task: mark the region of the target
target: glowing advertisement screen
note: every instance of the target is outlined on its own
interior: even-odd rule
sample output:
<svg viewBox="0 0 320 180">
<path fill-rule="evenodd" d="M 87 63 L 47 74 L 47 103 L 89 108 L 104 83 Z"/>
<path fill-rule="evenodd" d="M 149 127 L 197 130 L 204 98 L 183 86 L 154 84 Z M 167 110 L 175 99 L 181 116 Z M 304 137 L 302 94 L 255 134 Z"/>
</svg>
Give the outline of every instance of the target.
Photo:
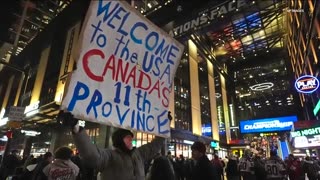
<svg viewBox="0 0 320 180">
<path fill-rule="evenodd" d="M 269 118 L 253 120 L 240 121 L 240 129 L 241 133 L 256 133 L 267 132 L 286 131 L 290 131 L 293 125 L 293 123 L 297 121 L 297 116 L 284 116 L 286 117 L 281 117 Z"/>
</svg>

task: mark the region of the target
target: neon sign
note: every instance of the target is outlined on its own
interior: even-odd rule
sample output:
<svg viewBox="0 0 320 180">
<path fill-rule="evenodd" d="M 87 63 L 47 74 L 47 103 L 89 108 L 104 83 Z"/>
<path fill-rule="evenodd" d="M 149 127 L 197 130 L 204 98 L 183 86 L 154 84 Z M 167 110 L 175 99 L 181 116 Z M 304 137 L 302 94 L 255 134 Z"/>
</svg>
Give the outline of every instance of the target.
<svg viewBox="0 0 320 180">
<path fill-rule="evenodd" d="M 298 78 L 295 83 L 295 88 L 296 88 L 298 92 L 303 93 L 312 93 L 318 89 L 319 87 L 319 80 L 315 77 L 310 75 L 306 75 Z"/>
<path fill-rule="evenodd" d="M 313 111 L 313 114 L 316 116 L 320 109 L 320 100 L 319 100 L 315 107 Z"/>
<path fill-rule="evenodd" d="M 285 117 L 279 117 L 262 119 L 254 120 L 240 121 L 240 129 L 241 133 L 254 133 L 267 132 L 286 131 L 290 131 L 293 126 L 293 122 L 295 122 L 297 121 L 297 117 L 295 116 L 287 116 Z"/>
<path fill-rule="evenodd" d="M 294 137 L 308 136 L 313 135 L 319 135 L 320 133 L 320 127 L 314 127 L 316 128 L 311 128 L 297 131 L 291 132 L 291 136 Z"/>
</svg>

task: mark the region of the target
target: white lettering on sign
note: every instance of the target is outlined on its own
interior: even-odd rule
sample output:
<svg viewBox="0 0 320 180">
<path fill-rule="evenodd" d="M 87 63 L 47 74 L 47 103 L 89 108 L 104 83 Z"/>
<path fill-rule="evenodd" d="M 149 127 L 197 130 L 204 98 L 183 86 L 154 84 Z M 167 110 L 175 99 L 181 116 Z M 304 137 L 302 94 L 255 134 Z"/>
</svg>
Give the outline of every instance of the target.
<svg viewBox="0 0 320 180">
<path fill-rule="evenodd" d="M 319 88 L 319 81 L 316 77 L 309 75 L 305 75 L 298 78 L 295 83 L 295 88 L 296 88 L 298 92 L 305 93 L 311 93 L 315 91 Z"/>
<path fill-rule="evenodd" d="M 297 82 L 297 85 L 300 90 L 303 90 L 313 88 L 316 86 L 316 80 L 314 79 L 305 79 L 307 80 Z"/>
<path fill-rule="evenodd" d="M 233 1 L 232 1 L 225 3 L 222 5 L 209 9 L 206 10 L 201 13 L 196 17 L 193 19 L 179 26 L 172 29 L 169 33 L 172 37 L 180 35 L 188 31 L 203 25 L 207 24 L 208 22 L 218 18 L 228 13 L 238 9 L 246 5 L 247 5 L 245 1 L 246 0 L 239 0 L 235 2 Z"/>
<path fill-rule="evenodd" d="M 212 131 L 211 127 L 202 127 L 202 133 L 211 133 Z"/>
<path fill-rule="evenodd" d="M 274 121 L 264 122 L 255 122 L 254 124 L 250 125 L 245 125 L 244 128 L 246 130 L 258 129 L 271 128 L 280 128 L 289 127 L 293 125 L 293 122 L 281 122 L 278 120 L 272 120 Z"/>
<path fill-rule="evenodd" d="M 42 133 L 40 132 L 29 130 L 21 130 L 21 133 L 23 133 L 27 136 L 34 136 L 39 135 Z"/>
<path fill-rule="evenodd" d="M 293 137 L 306 136 L 315 135 L 319 135 L 320 133 L 320 127 L 316 127 L 314 128 L 306 129 L 293 132 L 291 132 L 291 136 Z"/>
</svg>

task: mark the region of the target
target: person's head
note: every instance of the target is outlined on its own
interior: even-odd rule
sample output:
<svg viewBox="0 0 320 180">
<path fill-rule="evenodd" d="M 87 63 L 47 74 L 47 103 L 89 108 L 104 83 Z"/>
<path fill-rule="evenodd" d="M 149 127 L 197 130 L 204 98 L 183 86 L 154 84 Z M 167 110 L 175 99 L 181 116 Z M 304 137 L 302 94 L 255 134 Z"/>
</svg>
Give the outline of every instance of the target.
<svg viewBox="0 0 320 180">
<path fill-rule="evenodd" d="M 126 152 L 131 151 L 133 148 L 132 141 L 134 136 L 132 132 L 128 130 L 124 129 L 118 129 L 112 134 L 112 138 L 113 144 L 114 147 Z"/>
<path fill-rule="evenodd" d="M 215 154 L 214 157 L 215 160 L 218 160 L 219 159 L 218 155 Z"/>
<path fill-rule="evenodd" d="M 274 151 L 270 151 L 270 156 L 272 157 L 276 157 L 277 155 L 277 151 L 273 150 Z"/>
<path fill-rule="evenodd" d="M 194 143 L 191 147 L 192 153 L 192 157 L 196 160 L 197 160 L 203 156 L 204 154 L 205 156 L 206 148 L 205 144 L 199 141 L 196 142 L 194 142 Z"/>
<path fill-rule="evenodd" d="M 69 147 L 61 147 L 57 149 L 55 153 L 55 158 L 58 159 L 67 160 L 71 159 L 73 152 Z"/>
<path fill-rule="evenodd" d="M 252 156 L 252 154 L 251 149 L 248 148 L 244 150 L 243 157 L 246 158 L 251 158 Z"/>
<path fill-rule="evenodd" d="M 50 152 L 46 152 L 43 157 L 44 159 L 45 160 L 51 162 L 53 159 L 53 154 Z"/>
<path fill-rule="evenodd" d="M 288 158 L 290 159 L 288 160 L 294 160 L 295 159 L 293 154 L 289 154 Z"/>
<path fill-rule="evenodd" d="M 181 160 L 184 160 L 184 158 L 182 154 L 180 154 L 179 157 Z"/>
</svg>

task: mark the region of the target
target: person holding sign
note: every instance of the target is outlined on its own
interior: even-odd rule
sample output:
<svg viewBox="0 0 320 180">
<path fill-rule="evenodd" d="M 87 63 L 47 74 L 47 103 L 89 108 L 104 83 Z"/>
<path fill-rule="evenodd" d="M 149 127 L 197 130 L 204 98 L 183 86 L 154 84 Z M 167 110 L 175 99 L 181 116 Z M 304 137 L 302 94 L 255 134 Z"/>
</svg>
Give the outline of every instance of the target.
<svg viewBox="0 0 320 180">
<path fill-rule="evenodd" d="M 156 137 L 153 141 L 138 148 L 134 149 L 132 145 L 133 134 L 131 131 L 123 129 L 118 129 L 113 133 L 112 138 L 114 149 L 102 149 L 92 144 L 90 139 L 86 132 L 83 128 L 78 125 L 78 120 L 74 118 L 70 112 L 65 112 L 61 111 L 58 116 L 58 121 L 63 124 L 71 128 L 76 147 L 77 147 L 81 156 L 88 167 L 94 168 L 101 172 L 101 179 L 124 180 L 145 180 L 144 163 L 153 158 L 160 150 L 164 145 L 165 139 L 161 137 Z M 172 121 L 172 117 L 169 110 L 168 119 Z"/>
</svg>

